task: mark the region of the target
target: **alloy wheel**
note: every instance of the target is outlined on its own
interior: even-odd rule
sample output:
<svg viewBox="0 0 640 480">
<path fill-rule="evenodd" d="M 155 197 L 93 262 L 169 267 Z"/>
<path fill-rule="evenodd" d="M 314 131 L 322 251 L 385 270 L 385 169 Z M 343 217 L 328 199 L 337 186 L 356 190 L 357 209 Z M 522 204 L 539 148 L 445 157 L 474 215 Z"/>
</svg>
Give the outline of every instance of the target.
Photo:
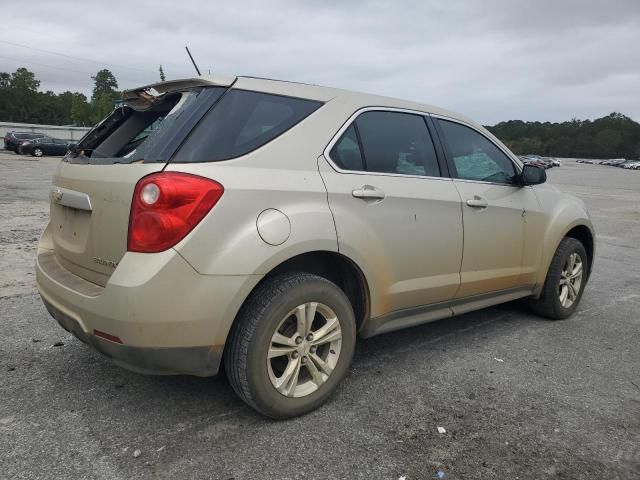
<svg viewBox="0 0 640 480">
<path fill-rule="evenodd" d="M 567 259 L 561 273 L 558 292 L 560 303 L 565 308 L 570 308 L 576 300 L 579 294 L 582 283 L 583 273 L 583 261 L 578 253 L 571 253 Z"/>
<path fill-rule="evenodd" d="M 340 355 L 342 340 L 342 331 L 338 317 L 331 308 L 324 304 L 315 302 L 308 302 L 298 306 L 287 314 L 279 324 L 272 337 L 266 361 L 270 380 L 274 388 L 283 395 L 289 397 L 304 397 L 314 392 L 328 380 L 337 364 Z"/>
</svg>

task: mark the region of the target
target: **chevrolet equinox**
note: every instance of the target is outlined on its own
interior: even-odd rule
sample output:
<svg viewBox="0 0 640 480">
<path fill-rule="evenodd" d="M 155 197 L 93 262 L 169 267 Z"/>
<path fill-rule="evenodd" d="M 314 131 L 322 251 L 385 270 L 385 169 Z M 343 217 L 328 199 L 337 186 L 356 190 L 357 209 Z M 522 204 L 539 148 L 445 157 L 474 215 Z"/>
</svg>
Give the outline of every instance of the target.
<svg viewBox="0 0 640 480">
<path fill-rule="evenodd" d="M 143 373 L 212 376 L 223 366 L 234 390 L 251 407 L 272 418 L 293 417 L 312 410 L 327 400 L 349 369 L 358 335 L 365 338 L 528 296 L 533 310 L 548 319 L 566 319 L 577 309 L 594 260 L 594 231 L 584 203 L 545 183 L 545 170 L 534 164 L 525 165 L 488 131 L 467 118 L 429 105 L 323 87 L 248 77 L 204 77 L 166 82 L 124 92 L 122 104 L 74 145 L 57 167 L 50 192 L 50 218 L 37 252 L 37 286 L 47 309 L 62 327 L 122 367 Z"/>
</svg>

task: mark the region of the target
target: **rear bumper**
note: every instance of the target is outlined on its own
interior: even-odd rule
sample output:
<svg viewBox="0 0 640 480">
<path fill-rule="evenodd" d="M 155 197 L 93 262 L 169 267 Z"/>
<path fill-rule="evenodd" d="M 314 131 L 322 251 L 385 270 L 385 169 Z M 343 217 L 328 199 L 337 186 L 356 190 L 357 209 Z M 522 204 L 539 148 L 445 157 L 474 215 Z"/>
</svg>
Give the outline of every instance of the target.
<svg viewBox="0 0 640 480">
<path fill-rule="evenodd" d="M 262 277 L 257 275 L 233 276 L 200 275 L 173 249 L 156 254 L 144 254 L 126 253 L 104 287 L 89 282 L 65 269 L 57 260 L 53 250 L 40 248 L 36 264 L 36 285 L 47 309 L 60 325 L 80 339 L 121 366 L 138 372 L 160 374 L 186 374 L 200 376 L 211 376 L 217 373 L 229 330 L 236 315 L 244 300 Z M 95 330 L 120 338 L 122 344 L 95 336 Z M 46 242 L 46 231 L 41 244 Z"/>
<path fill-rule="evenodd" d="M 138 373 L 160 375 L 171 375 L 182 374 L 200 376 L 212 376 L 217 374 L 223 353 L 223 346 L 161 348 L 147 347 L 134 347 L 120 344 L 106 340 L 84 331 L 78 322 L 48 302 L 43 297 L 43 301 L 50 314 L 65 329 L 100 353 L 106 356 L 115 364 L 124 368 Z"/>
</svg>

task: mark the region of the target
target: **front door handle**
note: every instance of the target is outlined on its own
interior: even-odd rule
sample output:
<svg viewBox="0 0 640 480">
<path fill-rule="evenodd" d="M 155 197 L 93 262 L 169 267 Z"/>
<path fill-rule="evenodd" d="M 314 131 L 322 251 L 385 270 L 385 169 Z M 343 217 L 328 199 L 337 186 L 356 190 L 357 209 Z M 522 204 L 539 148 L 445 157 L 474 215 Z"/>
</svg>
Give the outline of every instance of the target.
<svg viewBox="0 0 640 480">
<path fill-rule="evenodd" d="M 474 208 L 484 208 L 488 207 L 488 202 L 486 199 L 479 196 L 474 196 L 474 198 L 472 199 L 468 199 L 466 202 L 467 205 Z"/>
<path fill-rule="evenodd" d="M 364 185 L 359 189 L 354 189 L 352 192 L 353 197 L 357 198 L 366 199 L 374 199 L 381 200 L 385 198 L 385 194 L 382 190 L 370 185 Z"/>
</svg>

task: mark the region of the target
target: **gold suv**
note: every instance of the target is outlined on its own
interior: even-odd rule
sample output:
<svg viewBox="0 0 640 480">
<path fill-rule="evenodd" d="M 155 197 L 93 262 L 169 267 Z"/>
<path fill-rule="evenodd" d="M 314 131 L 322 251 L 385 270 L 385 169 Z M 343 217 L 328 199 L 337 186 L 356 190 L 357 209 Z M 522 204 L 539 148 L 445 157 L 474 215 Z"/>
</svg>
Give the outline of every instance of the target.
<svg viewBox="0 0 640 480">
<path fill-rule="evenodd" d="M 368 337 L 528 296 L 535 311 L 551 319 L 567 318 L 576 310 L 592 267 L 594 255 L 594 231 L 583 202 L 545 183 L 545 169 L 523 164 L 501 142 L 468 118 L 428 105 L 310 85 L 243 77 L 200 77 L 148 86 L 125 92 L 123 104 L 93 129 L 64 157 L 53 177 L 50 221 L 40 241 L 37 259 L 37 285 L 48 311 L 64 328 L 123 367 L 144 373 L 217 375 L 222 359 L 232 387 L 245 402 L 264 414 L 278 419 L 302 414 L 322 405 L 346 374 L 354 352 L 357 335 Z"/>
</svg>

